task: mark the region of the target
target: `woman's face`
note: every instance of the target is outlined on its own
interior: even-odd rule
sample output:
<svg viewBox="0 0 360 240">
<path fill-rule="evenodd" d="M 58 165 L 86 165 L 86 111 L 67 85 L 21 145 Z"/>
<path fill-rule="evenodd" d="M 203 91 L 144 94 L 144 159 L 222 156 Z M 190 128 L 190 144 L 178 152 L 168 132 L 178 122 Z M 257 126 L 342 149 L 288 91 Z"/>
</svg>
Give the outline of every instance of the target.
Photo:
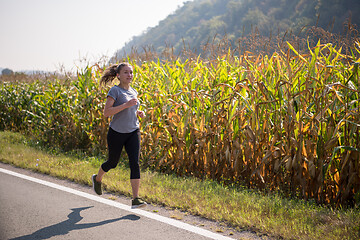
<svg viewBox="0 0 360 240">
<path fill-rule="evenodd" d="M 118 76 L 119 79 L 122 84 L 130 84 L 133 79 L 133 70 L 131 66 L 123 66 L 117 76 Z"/>
</svg>

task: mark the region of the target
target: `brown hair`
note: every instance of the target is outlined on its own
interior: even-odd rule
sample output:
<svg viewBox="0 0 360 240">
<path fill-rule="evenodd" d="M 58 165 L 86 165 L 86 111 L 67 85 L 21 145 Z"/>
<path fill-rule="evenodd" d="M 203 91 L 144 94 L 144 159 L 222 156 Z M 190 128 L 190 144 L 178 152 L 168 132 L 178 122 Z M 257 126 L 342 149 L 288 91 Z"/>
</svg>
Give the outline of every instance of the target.
<svg viewBox="0 0 360 240">
<path fill-rule="evenodd" d="M 119 64 L 114 64 L 109 67 L 105 70 L 103 75 L 100 80 L 100 84 L 106 85 L 108 82 L 112 82 L 120 71 L 121 71 L 122 67 L 127 66 L 131 67 L 130 63 L 124 62 Z"/>
</svg>

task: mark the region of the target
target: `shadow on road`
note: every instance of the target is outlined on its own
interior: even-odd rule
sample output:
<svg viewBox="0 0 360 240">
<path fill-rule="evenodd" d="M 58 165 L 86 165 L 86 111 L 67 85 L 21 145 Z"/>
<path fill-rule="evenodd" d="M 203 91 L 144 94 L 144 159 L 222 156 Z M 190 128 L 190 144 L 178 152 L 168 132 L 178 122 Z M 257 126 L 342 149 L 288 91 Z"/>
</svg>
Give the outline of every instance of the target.
<svg viewBox="0 0 360 240">
<path fill-rule="evenodd" d="M 135 221 L 140 219 L 140 217 L 136 215 L 132 214 L 127 215 L 120 218 L 110 219 L 95 223 L 76 224 L 84 218 L 80 216 L 80 212 L 87 209 L 94 207 L 92 206 L 88 207 L 70 209 L 73 211 L 68 215 L 68 219 L 64 221 L 41 229 L 29 235 L 13 238 L 10 240 L 34 240 L 47 239 L 55 236 L 68 234 L 71 230 L 77 230 L 91 228 L 104 225 L 110 223 L 122 220 L 128 220 Z"/>
</svg>

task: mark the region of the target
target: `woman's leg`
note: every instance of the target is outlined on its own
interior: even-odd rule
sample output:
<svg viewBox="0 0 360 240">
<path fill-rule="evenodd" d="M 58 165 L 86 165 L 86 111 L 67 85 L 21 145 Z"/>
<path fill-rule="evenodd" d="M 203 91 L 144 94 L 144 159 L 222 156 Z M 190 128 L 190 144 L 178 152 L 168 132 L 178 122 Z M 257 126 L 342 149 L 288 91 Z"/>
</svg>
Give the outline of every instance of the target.
<svg viewBox="0 0 360 240">
<path fill-rule="evenodd" d="M 122 135 L 122 134 L 115 131 L 110 128 L 109 128 L 107 136 L 108 152 L 108 157 L 107 161 L 102 164 L 98 171 L 98 173 L 96 176 L 96 181 L 100 183 L 101 183 L 102 179 L 106 172 L 107 172 L 111 169 L 116 167 L 119 161 L 124 142 L 125 138 Z"/>
<path fill-rule="evenodd" d="M 132 189 L 132 193 L 133 199 L 138 198 L 139 196 L 139 195 L 140 179 L 130 179 Z"/>
<path fill-rule="evenodd" d="M 126 140 L 126 135 L 117 132 L 110 128 L 109 127 L 108 136 L 107 134 L 108 153 L 108 157 L 107 161 L 102 164 L 100 168 L 98 173 L 99 177 L 98 180 L 102 180 L 102 178 L 106 172 L 107 172 L 111 169 L 116 168 L 117 165 L 120 159 L 120 158 L 124 143 Z"/>
<path fill-rule="evenodd" d="M 96 177 L 96 181 L 98 182 L 102 182 L 102 179 L 106 172 L 100 167 L 98 173 Z"/>
<path fill-rule="evenodd" d="M 140 157 L 140 131 L 138 130 L 134 132 L 133 132 L 131 136 L 125 144 L 125 149 L 128 155 L 131 174 L 130 177 L 131 186 L 132 186 L 133 199 L 137 198 L 139 196 L 140 178 L 139 155 Z"/>
</svg>

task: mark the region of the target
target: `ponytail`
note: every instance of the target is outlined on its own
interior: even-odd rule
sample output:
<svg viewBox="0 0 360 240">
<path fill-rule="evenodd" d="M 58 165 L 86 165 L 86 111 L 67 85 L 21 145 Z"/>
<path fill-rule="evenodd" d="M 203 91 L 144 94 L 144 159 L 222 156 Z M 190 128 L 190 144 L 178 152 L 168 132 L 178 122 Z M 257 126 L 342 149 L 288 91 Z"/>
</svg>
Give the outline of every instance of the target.
<svg viewBox="0 0 360 240">
<path fill-rule="evenodd" d="M 116 70 L 117 70 L 118 65 L 116 64 L 114 64 L 112 65 L 105 70 L 103 75 L 100 80 L 100 84 L 106 85 L 108 82 L 112 82 L 116 76 L 117 74 Z"/>
<path fill-rule="evenodd" d="M 120 71 L 122 67 L 127 66 L 132 66 L 128 63 L 124 62 L 125 63 L 115 64 L 114 64 L 109 67 L 105 70 L 103 75 L 100 80 L 100 84 L 106 85 L 108 82 L 112 82 Z"/>
</svg>

